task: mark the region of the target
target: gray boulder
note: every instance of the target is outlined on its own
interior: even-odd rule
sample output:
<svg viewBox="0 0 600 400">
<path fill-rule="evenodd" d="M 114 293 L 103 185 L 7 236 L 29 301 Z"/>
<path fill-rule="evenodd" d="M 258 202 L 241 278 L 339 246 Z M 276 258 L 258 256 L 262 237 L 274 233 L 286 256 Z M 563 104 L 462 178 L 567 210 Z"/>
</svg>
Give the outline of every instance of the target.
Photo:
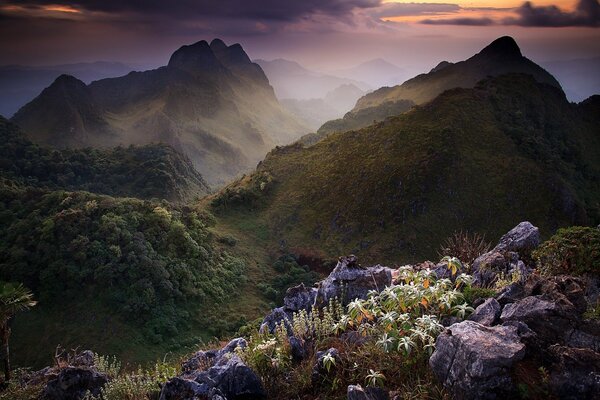
<svg viewBox="0 0 600 400">
<path fill-rule="evenodd" d="M 509 268 L 509 264 L 505 257 L 502 253 L 493 250 L 476 258 L 472 265 L 472 270 L 474 285 L 481 287 L 488 287 L 494 284 L 499 273 L 507 273 Z"/>
<path fill-rule="evenodd" d="M 522 258 L 531 254 L 531 251 L 538 247 L 541 242 L 541 238 L 538 227 L 533 226 L 528 220 L 520 223 L 506 234 L 502 236 L 498 244 L 492 251 L 503 252 L 516 252 Z"/>
<path fill-rule="evenodd" d="M 260 379 L 238 356 L 229 354 L 219 359 L 214 366 L 207 370 L 200 373 L 195 377 L 195 381 L 208 387 L 218 389 L 228 400 L 245 399 L 260 399 L 265 398 L 266 394 Z"/>
<path fill-rule="evenodd" d="M 262 333 L 268 332 L 273 333 L 276 329 L 279 324 L 283 322 L 287 330 L 291 335 L 291 322 L 293 319 L 293 313 L 285 311 L 284 307 L 279 307 L 272 310 L 270 314 L 265 317 L 260 327 L 259 332 Z"/>
<path fill-rule="evenodd" d="M 515 363 L 521 360 L 525 354 L 525 346 L 520 340 L 516 326 L 502 326 L 488 327 L 472 321 L 464 321 L 453 325 L 438 336 L 436 343 L 436 349 L 429 360 L 429 364 L 435 376 L 447 388 L 451 391 L 455 398 L 468 399 L 495 399 L 514 394 L 515 388 L 511 376 L 511 369 Z"/>
<path fill-rule="evenodd" d="M 326 350 L 317 352 L 315 364 L 313 366 L 311 378 L 313 385 L 318 385 L 331 373 L 333 373 L 339 364 L 340 361 L 339 352 L 337 349 L 332 347 Z M 326 356 L 331 356 L 334 360 L 334 365 L 330 366 L 330 370 L 328 371 L 326 366 L 324 360 Z"/>
<path fill-rule="evenodd" d="M 347 400 L 388 400 L 389 396 L 388 392 L 381 388 L 373 387 L 368 387 L 364 388 L 359 385 L 349 385 L 347 388 Z"/>
<path fill-rule="evenodd" d="M 49 380 L 40 396 L 41 400 L 82 400 L 88 392 L 95 396 L 99 396 L 101 388 L 108 382 L 108 376 L 99 372 L 93 368 L 69 366 L 60 370 L 55 379 Z"/>
<path fill-rule="evenodd" d="M 373 267 L 363 268 L 356 263 L 356 257 L 350 257 L 340 257 L 338 263 L 334 269 L 326 279 L 320 282 L 315 302 L 316 306 L 322 306 L 327 305 L 330 300 L 337 298 L 346 304 L 353 300 L 358 298 L 365 299 L 369 291 L 373 290 L 380 291 L 392 284 L 392 269 L 378 265 Z"/>
<path fill-rule="evenodd" d="M 488 298 L 485 302 L 477 307 L 474 312 L 470 315 L 469 320 L 479 323 L 486 326 L 491 326 L 496 324 L 499 320 L 501 312 L 501 306 L 496 299 L 492 298 Z"/>
<path fill-rule="evenodd" d="M 303 310 L 309 311 L 312 307 L 316 298 L 317 290 L 316 288 L 307 288 L 302 282 L 301 284 L 287 289 L 286 294 L 284 298 L 284 307 L 285 311 L 290 311 L 295 312 Z"/>
</svg>

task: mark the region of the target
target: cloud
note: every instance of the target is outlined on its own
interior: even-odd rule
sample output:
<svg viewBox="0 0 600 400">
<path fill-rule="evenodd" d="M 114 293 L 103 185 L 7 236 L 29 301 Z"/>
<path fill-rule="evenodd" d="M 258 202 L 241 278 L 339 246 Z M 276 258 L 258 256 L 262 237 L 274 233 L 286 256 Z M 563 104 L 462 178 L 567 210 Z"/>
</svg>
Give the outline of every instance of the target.
<svg viewBox="0 0 600 400">
<path fill-rule="evenodd" d="M 589 27 L 600 27 L 600 3 L 596 0 L 579 0 L 574 11 L 565 11 L 554 5 L 546 6 L 536 6 L 528 1 L 524 3 L 520 6 L 512 10 L 516 16 L 501 18 L 486 17 L 474 18 L 470 17 L 430 19 L 424 19 L 419 23 L 433 25 L 452 25 L 475 26 L 504 25 L 516 25 L 526 27 L 572 27 L 576 26 Z M 461 8 L 461 12 L 471 10 L 486 11 L 491 12 L 492 17 L 494 12 L 505 12 L 506 9 L 483 8 L 473 9 Z"/>
<path fill-rule="evenodd" d="M 517 18 L 507 18 L 502 22 L 507 25 L 514 25 L 534 27 L 556 27 L 577 26 L 600 27 L 600 3 L 596 0 L 580 0 L 573 12 L 566 12 L 554 5 L 537 7 L 528 1 L 516 9 Z"/>
<path fill-rule="evenodd" d="M 447 3 L 448 4 L 440 3 L 385 3 L 367 12 L 369 15 L 375 18 L 385 18 L 407 16 L 417 16 L 444 13 L 444 14 L 449 13 L 457 12 L 461 9 L 460 5 Z"/>
<path fill-rule="evenodd" d="M 0 5 L 24 7 L 44 7 L 60 5 L 83 11 L 108 13 L 109 14 L 134 14 L 150 16 L 197 18 L 204 17 L 258 19 L 281 21 L 292 21 L 313 14 L 343 15 L 349 13 L 355 9 L 367 9 L 381 5 L 381 0 L 306 0 L 298 1 L 276 0 L 256 0 L 252 1 L 244 0 L 179 0 L 175 1 L 153 0 L 36 0 L 14 1 L 0 0 Z"/>
<path fill-rule="evenodd" d="M 496 24 L 491 18 L 445 18 L 443 19 L 427 19 L 420 21 L 421 24 L 434 25 L 451 25 L 474 26 L 488 26 Z"/>
</svg>

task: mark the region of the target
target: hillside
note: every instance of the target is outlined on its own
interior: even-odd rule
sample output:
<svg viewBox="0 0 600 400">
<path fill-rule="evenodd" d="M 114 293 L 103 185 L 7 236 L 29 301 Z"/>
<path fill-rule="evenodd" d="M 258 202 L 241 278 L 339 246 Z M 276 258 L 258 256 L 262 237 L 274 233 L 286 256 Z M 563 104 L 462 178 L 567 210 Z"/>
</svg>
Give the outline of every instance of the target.
<svg viewBox="0 0 600 400">
<path fill-rule="evenodd" d="M 279 104 L 267 79 L 260 67 L 252 62 L 239 44 L 228 46 L 216 38 L 209 44 L 205 41 L 182 47 L 173 53 L 167 66 L 144 72 L 132 72 L 122 77 L 99 80 L 87 85 L 72 76 L 63 75 L 14 115 L 12 121 L 19 125 L 34 142 L 60 148 L 99 147 L 112 147 L 118 145 L 165 143 L 186 154 L 197 169 L 212 186 L 222 184 L 243 171 L 255 166 L 273 146 L 289 143 L 308 131 Z"/>
<path fill-rule="evenodd" d="M 144 198 L 156 198 L 174 201 L 184 201 L 209 192 L 209 188 L 187 158 L 166 145 L 158 144 L 139 146 L 120 147 L 112 149 L 73 149 L 55 150 L 36 145 L 26 138 L 17 126 L 0 117 L 0 139 L 3 144 L 0 150 L 0 176 L 26 186 L 32 186 L 49 189 L 82 190 L 108 195 Z"/>
<path fill-rule="evenodd" d="M 579 105 L 570 104 L 561 90 L 525 75 L 508 75 L 483 81 L 474 88 L 449 90 L 431 102 L 415 108 L 409 112 L 361 130 L 333 134 L 307 149 L 299 143 L 272 151 L 253 174 L 235 182 L 211 198 L 211 205 L 222 221 L 241 227 L 264 226 L 273 246 L 291 249 L 307 249 L 328 254 L 360 253 L 365 261 L 405 262 L 426 258 L 435 258 L 438 245 L 453 232 L 462 229 L 498 236 L 516 221 L 527 219 L 538 225 L 545 235 L 564 225 L 600 222 L 600 122 L 598 110 L 600 99 L 596 96 Z"/>
<path fill-rule="evenodd" d="M 442 62 L 428 73 L 419 75 L 397 86 L 389 87 L 383 87 L 364 96 L 358 100 L 355 107 L 341 119 L 327 122 L 318 130 L 319 138 L 329 133 L 366 127 L 375 121 L 381 121 L 390 116 L 396 115 L 409 109 L 411 104 L 422 104 L 433 99 L 445 91 L 454 88 L 469 88 L 474 87 L 476 83 L 485 78 L 510 73 L 522 73 L 531 75 L 538 81 L 560 88 L 560 85 L 552 75 L 522 55 L 521 51 L 513 38 L 506 36 L 496 40 L 472 57 L 464 61 L 456 63 Z"/>
</svg>

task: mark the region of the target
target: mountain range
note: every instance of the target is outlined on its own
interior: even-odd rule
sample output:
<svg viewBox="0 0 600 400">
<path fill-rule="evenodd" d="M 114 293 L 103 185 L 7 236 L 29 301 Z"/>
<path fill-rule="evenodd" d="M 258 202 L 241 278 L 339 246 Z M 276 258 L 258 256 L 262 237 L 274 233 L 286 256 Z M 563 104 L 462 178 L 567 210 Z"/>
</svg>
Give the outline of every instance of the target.
<svg viewBox="0 0 600 400">
<path fill-rule="evenodd" d="M 516 221 L 527 219 L 539 226 L 544 234 L 552 233 L 557 227 L 576 224 L 598 224 L 600 220 L 600 96 L 595 96 L 578 105 L 570 103 L 553 79 L 541 81 L 527 74 L 509 74 L 482 80 L 471 88 L 454 88 L 403 114 L 358 130 L 334 133 L 308 147 L 300 143 L 273 150 L 252 175 L 237 181 L 209 198 L 211 206 L 223 219 L 244 227 L 264 223 L 274 244 L 289 249 L 309 249 L 316 254 L 357 253 L 367 262 L 377 259 L 406 262 L 435 257 L 438 244 L 455 231 L 469 230 L 496 236 Z M 495 59 L 502 66 L 502 58 Z"/>
<path fill-rule="evenodd" d="M 61 75 L 37 97 L 18 111 L 12 118 L 34 142 L 59 148 L 78 147 L 111 147 L 116 145 L 145 144 L 160 142 L 168 144 L 189 157 L 196 168 L 210 185 L 219 185 L 257 164 L 273 146 L 289 143 L 309 130 L 279 104 L 269 83 L 260 66 L 252 62 L 239 44 L 228 46 L 218 38 L 209 44 L 205 41 L 182 47 L 173 53 L 167 66 L 144 72 L 131 72 L 125 76 L 95 81 L 88 85 L 71 76 Z"/>
<path fill-rule="evenodd" d="M 331 121 L 323 125 L 318 132 L 321 136 L 334 131 L 343 131 L 365 127 L 376 121 L 381 121 L 388 117 L 407 111 L 415 104 L 422 104 L 433 99 L 440 94 L 447 90 L 458 87 L 467 88 L 473 87 L 477 82 L 489 76 L 497 76 L 508 73 L 523 73 L 532 75 L 537 81 L 561 87 L 557 80 L 542 68 L 522 55 L 520 49 L 513 38 L 505 36 L 494 41 L 477 54 L 464 61 L 456 63 L 442 61 L 428 73 L 419 75 L 399 85 L 391 87 L 384 87 L 367 94 L 358 100 L 355 107 L 344 116 L 342 120 Z"/>
</svg>

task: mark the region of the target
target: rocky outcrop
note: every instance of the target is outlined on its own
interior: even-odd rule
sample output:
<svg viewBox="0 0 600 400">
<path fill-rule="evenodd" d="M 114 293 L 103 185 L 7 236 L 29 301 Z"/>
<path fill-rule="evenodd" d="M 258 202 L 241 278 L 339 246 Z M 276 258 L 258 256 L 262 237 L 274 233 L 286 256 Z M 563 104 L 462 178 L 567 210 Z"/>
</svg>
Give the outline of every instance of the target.
<svg viewBox="0 0 600 400">
<path fill-rule="evenodd" d="M 516 252 L 522 257 L 530 255 L 532 251 L 540 245 L 541 241 L 541 237 L 538 228 L 534 226 L 528 221 L 524 221 L 519 224 L 501 237 L 500 241 L 492 251 L 501 252 Z"/>
<path fill-rule="evenodd" d="M 436 349 L 429 361 L 430 366 L 436 378 L 448 388 L 456 398 L 471 399 L 495 399 L 502 395 L 512 395 L 516 388 L 510 374 L 514 364 L 525 356 L 525 346 L 520 340 L 516 327 L 510 326 L 502 326 L 488 327 L 472 321 L 465 321 L 453 325 L 439 336 L 436 343 Z"/>
<path fill-rule="evenodd" d="M 340 360 L 339 351 L 335 348 L 329 348 L 329 349 L 317 352 L 316 356 L 316 360 L 313 366 L 311 377 L 311 379 L 313 386 L 317 386 L 326 379 L 329 374 L 332 374 L 339 365 Z M 331 357 L 333 360 L 332 364 L 326 364 L 326 357 Z"/>
<path fill-rule="evenodd" d="M 318 283 L 318 288 L 307 288 L 303 284 L 287 289 L 284 301 L 284 306 L 273 309 L 271 313 L 264 318 L 260 328 L 260 332 L 274 332 L 278 324 L 283 322 L 291 335 L 289 328 L 294 313 L 303 310 L 310 311 L 313 306 L 320 307 L 326 306 L 330 300 L 339 299 L 344 305 L 357 298 L 366 299 L 369 291 L 373 290 L 380 291 L 392 284 L 392 269 L 378 265 L 365 268 L 361 267 L 356 256 L 351 255 L 346 257 L 340 257 L 336 266 L 326 279 Z"/>
<path fill-rule="evenodd" d="M 183 363 L 182 368 L 183 374 L 166 382 L 161 391 L 160 400 L 188 400 L 203 399 L 218 400 L 225 399 L 229 400 L 242 399 L 260 399 L 266 396 L 261 380 L 241 359 L 234 351 L 238 348 L 244 348 L 247 344 L 244 338 L 237 338 L 229 342 L 226 346 L 219 350 L 212 350 L 199 352 Z"/>
</svg>

